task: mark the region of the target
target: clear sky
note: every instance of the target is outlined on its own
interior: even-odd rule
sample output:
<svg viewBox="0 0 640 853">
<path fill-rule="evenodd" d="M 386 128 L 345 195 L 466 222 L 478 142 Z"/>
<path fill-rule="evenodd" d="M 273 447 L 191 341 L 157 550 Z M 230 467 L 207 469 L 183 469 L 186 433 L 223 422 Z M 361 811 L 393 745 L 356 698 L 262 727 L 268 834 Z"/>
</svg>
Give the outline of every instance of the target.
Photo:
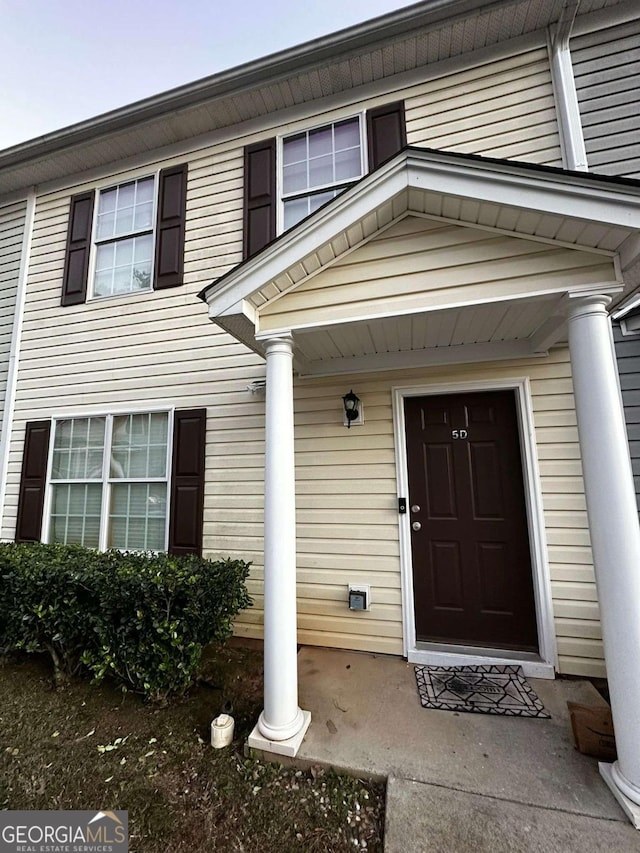
<svg viewBox="0 0 640 853">
<path fill-rule="evenodd" d="M 414 0 L 242 0 L 51 0 L 0 0 L 0 150 L 124 105 L 377 16 L 407 6 Z"/>
</svg>

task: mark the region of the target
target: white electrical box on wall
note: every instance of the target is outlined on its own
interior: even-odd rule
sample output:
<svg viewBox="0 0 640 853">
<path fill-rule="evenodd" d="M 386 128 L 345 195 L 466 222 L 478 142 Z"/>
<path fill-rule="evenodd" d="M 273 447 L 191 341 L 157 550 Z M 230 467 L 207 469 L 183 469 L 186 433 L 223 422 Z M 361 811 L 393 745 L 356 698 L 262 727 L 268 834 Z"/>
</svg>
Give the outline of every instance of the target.
<svg viewBox="0 0 640 853">
<path fill-rule="evenodd" d="M 370 584 L 349 584 L 348 589 L 348 597 L 349 609 L 359 611 L 369 611 L 371 602 L 370 588 Z"/>
</svg>

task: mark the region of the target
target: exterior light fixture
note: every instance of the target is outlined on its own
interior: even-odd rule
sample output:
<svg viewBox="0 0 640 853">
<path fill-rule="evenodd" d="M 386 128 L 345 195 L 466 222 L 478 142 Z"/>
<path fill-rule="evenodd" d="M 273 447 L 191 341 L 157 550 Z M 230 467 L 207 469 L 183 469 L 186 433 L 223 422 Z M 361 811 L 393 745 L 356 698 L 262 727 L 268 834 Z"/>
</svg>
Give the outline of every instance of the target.
<svg viewBox="0 0 640 853">
<path fill-rule="evenodd" d="M 351 390 L 342 397 L 348 429 L 350 427 L 352 422 L 358 418 L 359 414 L 359 408 L 360 400 L 354 392 Z"/>
</svg>

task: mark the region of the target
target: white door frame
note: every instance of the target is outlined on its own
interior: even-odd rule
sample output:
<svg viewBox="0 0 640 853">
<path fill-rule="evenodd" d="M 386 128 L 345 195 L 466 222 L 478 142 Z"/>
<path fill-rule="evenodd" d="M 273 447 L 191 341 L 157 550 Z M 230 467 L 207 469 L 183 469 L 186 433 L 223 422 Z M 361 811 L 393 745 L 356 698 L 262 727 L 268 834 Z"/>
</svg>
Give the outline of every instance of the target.
<svg viewBox="0 0 640 853">
<path fill-rule="evenodd" d="M 419 664 L 442 665 L 486 664 L 517 664 L 522 666 L 525 675 L 532 677 L 554 678 L 557 665 L 557 654 L 546 538 L 529 380 L 527 376 L 502 379 L 494 379 L 414 385 L 392 388 L 398 496 L 409 497 L 408 470 L 404 407 L 404 399 L 408 397 L 462 393 L 480 391 L 515 390 L 530 547 L 538 634 L 540 647 L 538 655 L 519 652 L 510 653 L 500 650 L 482 649 L 416 642 L 415 605 L 413 591 L 413 573 L 409 513 L 399 515 L 400 554 L 403 613 L 403 652 L 408 661 Z"/>
</svg>

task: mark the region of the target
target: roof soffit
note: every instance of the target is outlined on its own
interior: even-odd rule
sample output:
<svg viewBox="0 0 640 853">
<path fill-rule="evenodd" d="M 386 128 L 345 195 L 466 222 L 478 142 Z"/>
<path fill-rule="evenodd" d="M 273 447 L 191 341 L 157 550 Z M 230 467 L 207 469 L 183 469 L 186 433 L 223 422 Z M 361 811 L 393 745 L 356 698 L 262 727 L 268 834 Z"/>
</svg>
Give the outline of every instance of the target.
<svg viewBox="0 0 640 853">
<path fill-rule="evenodd" d="M 412 6 L 340 32 L 178 88 L 0 152 L 0 192 L 12 192 L 20 188 L 54 180 L 175 144 L 199 135 L 322 98 L 433 63 L 538 31 L 544 42 L 546 27 L 560 18 L 566 0 L 433 0 Z M 578 15 L 618 5 L 619 0 L 582 0 Z"/>
</svg>

